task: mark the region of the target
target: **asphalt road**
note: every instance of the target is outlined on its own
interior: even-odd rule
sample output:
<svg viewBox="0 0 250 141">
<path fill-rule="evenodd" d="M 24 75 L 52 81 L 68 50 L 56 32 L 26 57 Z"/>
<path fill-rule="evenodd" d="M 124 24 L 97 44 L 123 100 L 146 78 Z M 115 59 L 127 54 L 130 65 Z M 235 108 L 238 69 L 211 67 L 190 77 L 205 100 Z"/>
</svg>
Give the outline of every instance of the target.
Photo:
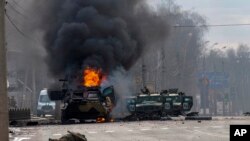
<svg viewBox="0 0 250 141">
<path fill-rule="evenodd" d="M 200 123 L 197 121 L 151 121 L 129 122 L 100 123 L 67 125 L 58 125 L 38 126 L 30 127 L 10 128 L 16 132 L 10 135 L 10 141 L 48 141 L 48 138 L 60 138 L 61 136 L 66 134 L 68 130 L 81 133 L 85 135 L 89 141 L 229 141 L 229 124 L 249 124 L 250 120 L 232 120 L 228 119 L 226 120 L 221 120 L 203 121 Z"/>
</svg>

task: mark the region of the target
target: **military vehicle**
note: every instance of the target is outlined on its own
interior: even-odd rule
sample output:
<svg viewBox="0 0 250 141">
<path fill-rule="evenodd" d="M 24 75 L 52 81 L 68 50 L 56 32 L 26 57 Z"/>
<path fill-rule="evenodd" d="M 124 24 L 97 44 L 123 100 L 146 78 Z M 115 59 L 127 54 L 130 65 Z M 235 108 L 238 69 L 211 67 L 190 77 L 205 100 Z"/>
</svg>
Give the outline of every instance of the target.
<svg viewBox="0 0 250 141">
<path fill-rule="evenodd" d="M 163 108 L 163 103 L 162 98 L 160 94 L 152 94 L 148 95 L 144 94 L 142 95 L 140 95 L 135 98 L 131 98 L 127 100 L 128 105 L 128 109 L 131 113 L 134 116 L 140 120 L 143 119 L 159 119 L 161 116 Z"/>
<path fill-rule="evenodd" d="M 193 100 L 191 96 L 185 96 L 185 94 L 181 92 L 178 92 L 178 89 L 168 89 L 170 90 L 165 90 L 163 91 L 159 94 L 142 94 L 135 97 L 133 97 L 127 98 L 127 107 L 131 114 L 132 115 L 128 117 L 130 118 L 143 119 L 160 119 L 161 117 L 170 116 L 186 115 L 186 113 L 190 111 L 193 105 Z"/>
<path fill-rule="evenodd" d="M 190 111 L 193 105 L 193 100 L 192 96 L 186 96 L 185 93 L 181 92 L 178 92 L 178 89 L 168 89 L 170 90 L 166 90 L 162 91 L 160 95 L 162 96 L 164 108 L 163 113 L 163 115 L 170 115 L 172 116 L 185 115 Z"/>
<path fill-rule="evenodd" d="M 81 121 L 79 122 L 83 122 L 86 120 L 90 119 L 94 119 L 98 122 L 106 122 L 110 120 L 110 115 L 109 115 L 115 103 L 115 99 L 114 90 L 112 86 L 108 87 L 101 91 L 101 87 L 90 87 L 78 86 L 77 88 L 73 89 L 69 87 L 68 88 L 67 80 L 60 80 L 63 81 L 63 86 L 62 90 L 58 91 L 49 90 L 49 98 L 54 101 L 61 100 L 63 104 L 63 106 L 61 109 L 61 121 L 62 123 L 66 123 L 71 119 L 77 119 Z"/>
</svg>

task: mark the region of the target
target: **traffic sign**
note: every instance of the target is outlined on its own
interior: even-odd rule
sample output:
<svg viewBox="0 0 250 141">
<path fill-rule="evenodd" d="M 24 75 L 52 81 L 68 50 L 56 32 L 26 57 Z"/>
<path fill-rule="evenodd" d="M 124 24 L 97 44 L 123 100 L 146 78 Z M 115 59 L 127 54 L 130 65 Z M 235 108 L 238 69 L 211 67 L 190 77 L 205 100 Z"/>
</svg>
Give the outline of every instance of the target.
<svg viewBox="0 0 250 141">
<path fill-rule="evenodd" d="M 229 80 L 229 75 L 227 73 L 221 72 L 201 72 L 197 74 L 199 75 L 198 76 L 199 80 L 209 80 L 209 86 L 207 87 L 214 89 L 226 88 L 230 85 L 228 84 Z M 203 82 L 205 81 L 199 81 L 199 83 Z"/>
</svg>

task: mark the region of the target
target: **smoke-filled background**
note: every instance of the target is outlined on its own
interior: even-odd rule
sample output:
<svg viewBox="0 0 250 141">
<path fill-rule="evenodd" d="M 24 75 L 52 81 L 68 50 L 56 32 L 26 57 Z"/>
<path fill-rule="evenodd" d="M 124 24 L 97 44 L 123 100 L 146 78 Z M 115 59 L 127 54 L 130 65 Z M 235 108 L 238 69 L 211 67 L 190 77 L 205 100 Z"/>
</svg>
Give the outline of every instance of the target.
<svg viewBox="0 0 250 141">
<path fill-rule="evenodd" d="M 144 86 L 148 86 L 152 92 L 173 87 L 178 87 L 183 86 L 182 89 L 195 91 L 193 87 L 195 83 L 193 75 L 184 76 L 184 73 L 189 74 L 195 74 L 196 58 L 199 54 L 202 40 L 203 29 L 184 28 L 174 27 L 175 25 L 188 24 L 196 24 L 205 23 L 204 19 L 197 14 L 190 11 L 183 11 L 174 3 L 163 2 L 157 1 L 159 4 L 144 0 L 71 0 L 35 1 L 31 0 L 16 2 L 10 0 L 9 15 L 14 20 L 21 21 L 22 24 L 15 23 L 25 34 L 25 39 L 21 39 L 21 43 L 12 46 L 19 48 L 27 42 L 33 44 L 27 46 L 27 50 L 36 49 L 41 45 L 45 50 L 45 55 L 41 57 L 48 66 L 48 76 L 56 79 L 64 77 L 70 73 L 72 75 L 78 74 L 86 66 L 96 67 L 100 68 L 109 75 L 110 84 L 116 85 L 115 87 L 117 94 L 124 96 L 135 95 L 140 92 L 140 88 Z M 43 83 L 39 88 L 51 86 Z M 16 13 L 11 7 L 17 9 L 20 13 Z M 190 85 L 184 85 L 187 81 Z M 38 54 L 43 51 L 37 50 Z M 46 69 L 41 71 L 46 73 Z M 12 36 L 10 39 L 17 38 Z M 188 94 L 194 95 L 192 92 Z M 37 64 L 43 64 L 38 62 Z"/>
<path fill-rule="evenodd" d="M 56 76 L 79 75 L 85 67 L 101 68 L 107 77 L 109 84 L 114 86 L 115 92 L 117 96 L 117 103 L 116 107 L 113 111 L 113 115 L 123 107 L 125 109 L 126 105 L 122 104 L 123 97 L 129 96 L 134 94 L 132 87 L 133 83 L 129 83 L 130 81 L 127 76 L 126 72 L 134 65 L 141 56 L 144 53 L 152 48 L 157 49 L 157 46 L 151 46 L 154 44 L 164 42 L 167 38 L 169 31 L 168 19 L 166 13 L 162 12 L 153 12 L 145 1 L 137 0 L 55 0 L 46 3 L 42 10 L 44 11 L 40 18 L 41 18 L 38 28 L 44 33 L 44 41 L 47 54 L 46 61 L 53 76 Z M 34 5 L 38 4 L 36 1 Z"/>
<path fill-rule="evenodd" d="M 147 86 L 152 92 L 159 92 L 163 89 L 174 88 L 179 88 L 188 95 L 194 96 L 195 106 L 194 111 L 198 111 L 200 107 L 199 102 L 199 98 L 201 94 L 199 88 L 199 73 L 204 72 L 224 72 L 229 74 L 230 81 L 227 88 L 211 89 L 209 91 L 211 109 L 217 110 L 219 104 L 223 102 L 231 103 L 231 114 L 236 114 L 245 112 L 249 109 L 250 105 L 247 101 L 250 81 L 247 74 L 249 58 L 249 45 L 239 45 L 239 49 L 231 50 L 226 53 L 227 48 L 220 52 L 216 50 L 207 53 L 203 53 L 214 43 L 208 43 L 204 41 L 203 36 L 208 29 L 204 26 L 200 27 L 195 27 L 197 25 L 202 25 L 206 24 L 205 17 L 191 10 L 187 11 L 183 11 L 174 1 L 153 0 L 18 0 L 7 0 L 6 11 L 6 28 L 8 59 L 8 67 L 9 95 L 14 96 L 18 103 L 18 107 L 32 107 L 34 114 L 38 96 L 41 89 L 51 86 L 51 79 L 58 83 L 58 78 L 62 78 L 66 73 L 74 74 L 81 70 L 86 66 L 98 67 L 108 74 L 110 83 L 115 85 L 116 90 L 122 96 L 134 95 L 138 94 L 143 86 Z M 29 97 L 32 97 L 34 103 L 30 103 Z M 192 25 L 193 27 L 184 27 L 181 25 Z M 214 113 L 218 115 L 222 113 Z"/>
<path fill-rule="evenodd" d="M 88 66 L 96 68 L 100 68 L 107 74 L 112 73 L 112 71 L 118 67 L 122 67 L 128 71 L 141 55 L 145 49 L 153 43 L 166 40 L 169 31 L 168 18 L 163 17 L 161 13 L 156 13 L 152 12 L 146 3 L 146 1 L 136 0 L 54 0 L 52 1 L 42 2 L 44 5 L 43 13 L 40 18 L 39 28 L 44 32 L 44 40 L 47 53 L 47 61 L 50 69 L 53 75 L 58 75 L 70 73 L 74 74 L 85 67 Z M 34 4 L 40 6 L 40 2 Z"/>
</svg>

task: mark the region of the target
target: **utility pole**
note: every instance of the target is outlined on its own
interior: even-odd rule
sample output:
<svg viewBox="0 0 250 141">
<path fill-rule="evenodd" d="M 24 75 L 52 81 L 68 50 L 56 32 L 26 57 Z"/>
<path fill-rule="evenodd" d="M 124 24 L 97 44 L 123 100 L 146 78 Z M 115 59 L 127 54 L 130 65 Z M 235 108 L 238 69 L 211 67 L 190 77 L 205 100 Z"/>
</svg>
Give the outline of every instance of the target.
<svg viewBox="0 0 250 141">
<path fill-rule="evenodd" d="M 26 68 L 25 72 L 25 76 L 23 86 L 23 90 L 21 94 L 19 94 L 19 108 L 24 108 L 24 103 L 26 103 L 26 99 L 24 99 L 25 96 L 27 92 L 26 90 L 28 86 L 27 87 L 28 76 L 29 68 Z"/>
<path fill-rule="evenodd" d="M 141 69 L 142 72 L 141 73 L 142 77 L 141 75 L 142 81 L 142 88 L 147 85 L 145 83 L 145 79 L 146 67 L 145 62 L 144 58 L 145 60 L 144 56 L 142 56 L 142 60 Z"/>
<path fill-rule="evenodd" d="M 169 11 L 169 15 L 171 12 L 171 0 L 168 0 Z"/>
<path fill-rule="evenodd" d="M 0 0 L 0 140 L 3 141 L 8 141 L 9 139 L 8 126 L 9 122 L 8 118 L 8 111 L 7 100 L 8 102 L 7 93 L 7 85 L 6 70 L 7 72 L 6 63 L 6 57 L 5 38 L 5 19 L 4 21 L 5 15 L 5 0 Z"/>
<path fill-rule="evenodd" d="M 166 72 L 165 68 L 166 70 L 165 65 L 165 50 L 163 45 L 161 48 L 161 55 L 162 67 L 161 82 L 161 86 L 160 90 L 162 90 L 166 88 L 166 77 L 165 79 L 166 76 L 165 74 Z"/>
<path fill-rule="evenodd" d="M 32 92 L 33 90 L 31 97 L 31 108 L 30 106 L 33 115 L 35 115 L 37 114 L 36 110 L 37 108 L 36 104 L 37 106 L 37 102 L 36 98 L 37 100 L 36 85 L 36 69 L 33 61 L 32 72 Z"/>
</svg>

